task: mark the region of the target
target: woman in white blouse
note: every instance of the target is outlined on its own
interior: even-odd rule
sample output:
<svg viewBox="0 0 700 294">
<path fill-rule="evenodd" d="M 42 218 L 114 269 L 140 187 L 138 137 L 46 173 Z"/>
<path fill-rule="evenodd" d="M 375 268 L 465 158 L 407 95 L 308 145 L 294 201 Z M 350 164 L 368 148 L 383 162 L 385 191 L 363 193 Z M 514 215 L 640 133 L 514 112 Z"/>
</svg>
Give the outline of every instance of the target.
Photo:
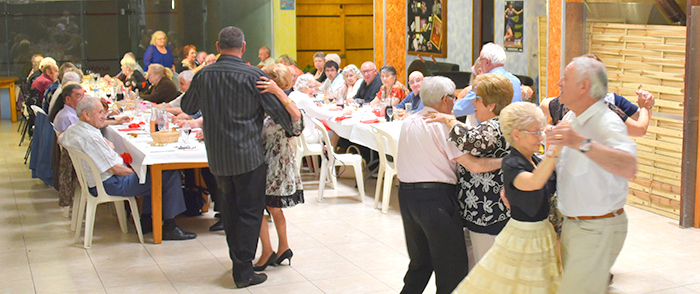
<svg viewBox="0 0 700 294">
<path fill-rule="evenodd" d="M 305 115 L 303 116 L 305 129 L 303 133 L 307 142 L 311 143 L 320 141 L 320 137 L 313 124 L 310 120 L 311 117 L 321 120 L 329 120 L 337 116 L 341 116 L 345 113 L 350 114 L 351 112 L 350 108 L 344 111 L 339 107 L 333 106 L 327 109 L 316 104 L 312 98 L 317 87 L 317 83 L 316 83 L 313 75 L 307 73 L 298 77 L 293 88 L 293 92 L 289 94 L 289 97 Z M 330 131 L 329 132 L 329 136 L 334 137 L 338 137 Z"/>
<path fill-rule="evenodd" d="M 359 69 L 354 64 L 350 64 L 343 69 L 342 73 L 344 77 L 345 84 L 341 92 L 340 97 L 344 98 L 346 104 L 352 101 L 360 87 L 363 80 Z"/>
</svg>

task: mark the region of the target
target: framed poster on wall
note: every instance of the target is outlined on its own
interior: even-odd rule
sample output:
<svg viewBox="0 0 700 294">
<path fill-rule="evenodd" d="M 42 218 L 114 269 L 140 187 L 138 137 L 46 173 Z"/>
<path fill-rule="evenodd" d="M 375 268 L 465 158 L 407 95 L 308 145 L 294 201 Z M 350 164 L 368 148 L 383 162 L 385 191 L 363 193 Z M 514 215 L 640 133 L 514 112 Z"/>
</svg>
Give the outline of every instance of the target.
<svg viewBox="0 0 700 294">
<path fill-rule="evenodd" d="M 524 5 L 523 1 L 507 1 L 506 4 L 504 14 L 505 20 L 504 43 L 504 47 L 506 51 L 523 52 L 523 18 Z"/>
<path fill-rule="evenodd" d="M 407 0 L 407 53 L 414 55 L 431 55 L 435 57 L 447 57 L 447 0 Z"/>
</svg>

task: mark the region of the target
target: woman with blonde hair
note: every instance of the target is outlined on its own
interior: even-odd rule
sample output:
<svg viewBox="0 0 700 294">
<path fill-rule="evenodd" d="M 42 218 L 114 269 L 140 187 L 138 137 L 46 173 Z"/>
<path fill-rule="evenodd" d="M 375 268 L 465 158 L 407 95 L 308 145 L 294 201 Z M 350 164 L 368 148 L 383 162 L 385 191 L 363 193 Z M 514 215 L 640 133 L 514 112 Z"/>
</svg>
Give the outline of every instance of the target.
<svg viewBox="0 0 700 294">
<path fill-rule="evenodd" d="M 556 249 L 557 237 L 553 227 L 549 220 L 549 201 L 556 188 L 555 163 L 562 146 L 553 146 L 544 161 L 537 156 L 543 139 L 546 119 L 541 110 L 534 104 L 527 102 L 516 102 L 504 108 L 500 114 L 500 125 L 503 136 L 510 145 L 510 153 L 503 158 L 502 165 L 505 193 L 511 209 L 511 218 L 497 237 L 492 247 L 457 288 L 454 293 L 557 293 L 561 274 L 558 255 Z"/>
<path fill-rule="evenodd" d="M 278 245 L 277 254 L 273 251 L 271 243 L 267 221 L 263 221 L 261 225 L 260 237 L 262 245 L 262 253 L 258 261 L 254 266 L 254 271 L 262 271 L 269 265 L 280 265 L 286 258 L 291 266 L 292 251 L 288 243 L 285 217 L 282 208 L 288 208 L 304 202 L 304 194 L 300 177 L 296 173 L 294 162 L 296 150 L 296 146 L 281 126 L 277 125 L 271 117 L 266 117 L 263 126 L 263 143 L 268 164 L 266 180 L 266 207 L 273 219 L 278 236 Z M 261 77 L 262 81 L 258 81 L 258 88 L 263 89 L 263 93 L 269 92 L 274 94 L 288 111 L 293 121 L 293 131 L 292 136 L 300 136 L 304 128 L 301 112 L 296 104 L 283 92 L 293 87 L 292 75 L 286 65 L 280 64 L 274 64 L 263 67 L 262 70 L 271 78 Z"/>
<path fill-rule="evenodd" d="M 157 104 L 162 103 L 166 103 L 171 101 L 178 97 L 180 93 L 172 80 L 173 72 L 168 68 L 166 68 L 159 64 L 154 63 L 149 65 L 147 73 L 148 79 L 152 86 L 145 91 L 138 94 L 142 99 L 150 101 Z"/>
<path fill-rule="evenodd" d="M 157 31 L 152 34 L 150 44 L 147 48 L 144 54 L 143 62 L 145 67 L 147 68 L 153 63 L 159 64 L 174 71 L 175 69 L 172 52 L 170 50 L 167 45 L 167 38 L 166 34 L 162 31 Z"/>
<path fill-rule="evenodd" d="M 129 57 L 125 57 L 120 61 L 122 73 L 116 77 L 125 87 L 130 88 L 134 90 L 144 91 L 146 88 L 146 78 L 142 75 L 140 71 L 136 70 L 136 61 Z"/>
<path fill-rule="evenodd" d="M 293 76 L 293 80 L 296 80 L 295 79 L 303 74 L 303 70 L 299 69 L 296 63 L 289 55 L 285 54 L 282 54 L 278 59 L 278 63 L 282 64 L 288 67 L 290 71 Z"/>
</svg>

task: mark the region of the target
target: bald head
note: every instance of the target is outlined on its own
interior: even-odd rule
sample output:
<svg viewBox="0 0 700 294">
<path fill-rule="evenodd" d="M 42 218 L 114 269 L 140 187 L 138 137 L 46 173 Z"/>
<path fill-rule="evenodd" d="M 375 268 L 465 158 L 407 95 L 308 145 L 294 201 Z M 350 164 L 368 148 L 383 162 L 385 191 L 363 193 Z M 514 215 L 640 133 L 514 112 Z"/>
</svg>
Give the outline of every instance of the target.
<svg viewBox="0 0 700 294">
<path fill-rule="evenodd" d="M 366 61 L 368 62 L 364 62 L 361 66 L 361 73 L 366 84 L 370 84 L 373 81 L 377 74 L 377 69 L 376 65 L 372 62 L 370 61 Z"/>
<path fill-rule="evenodd" d="M 409 76 L 409 81 L 408 83 L 414 95 L 418 95 L 419 94 L 422 83 L 424 76 L 420 71 L 413 71 Z"/>
</svg>

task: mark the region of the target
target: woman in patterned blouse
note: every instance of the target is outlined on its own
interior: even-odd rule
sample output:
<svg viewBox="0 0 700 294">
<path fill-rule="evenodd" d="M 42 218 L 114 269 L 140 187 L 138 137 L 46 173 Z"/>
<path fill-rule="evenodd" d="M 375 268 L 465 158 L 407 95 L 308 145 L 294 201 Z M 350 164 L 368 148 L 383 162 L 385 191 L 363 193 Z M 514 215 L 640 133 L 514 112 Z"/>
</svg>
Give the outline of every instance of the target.
<svg viewBox="0 0 700 294">
<path fill-rule="evenodd" d="M 410 92 L 403 84 L 397 81 L 397 71 L 392 65 L 385 65 L 380 68 L 380 74 L 382 85 L 375 98 L 371 101 L 370 105 L 373 106 L 381 102 L 386 100 L 388 105 L 394 106 L 401 102 Z"/>
<path fill-rule="evenodd" d="M 448 124 L 451 128 L 448 140 L 452 141 L 461 150 L 475 157 L 488 158 L 504 158 L 509 152 L 509 146 L 502 134 L 498 117 L 501 110 L 511 102 L 513 95 L 512 83 L 504 76 L 496 74 L 481 74 L 475 80 L 473 90 L 477 94 L 473 102 L 475 109 L 475 116 L 481 123 L 473 128 L 468 128 L 457 121 L 454 117 L 447 115 L 438 115 L 438 121 Z M 458 199 L 462 210 L 462 217 L 469 233 L 476 263 L 486 253 L 494 242 L 496 237 L 510 218 L 510 211 L 500 198 L 500 193 L 503 187 L 503 174 L 500 168 L 492 171 L 477 173 L 472 172 L 459 165 Z"/>
<path fill-rule="evenodd" d="M 287 134 L 281 126 L 276 124 L 270 116 L 266 118 L 263 125 L 263 143 L 265 150 L 265 155 L 268 166 L 266 180 L 266 208 L 274 220 L 275 225 L 278 236 L 278 250 L 279 256 L 273 251 L 269 234 L 267 221 L 263 220 L 261 226 L 260 237 L 262 245 L 262 253 L 260 258 L 254 266 L 254 271 L 262 271 L 269 265 L 281 264 L 286 258 L 291 265 L 292 252 L 288 243 L 286 227 L 286 220 L 281 208 L 288 208 L 305 202 L 301 180 L 297 175 L 294 163 L 296 148 L 290 136 L 300 136 L 304 128 L 302 115 L 298 107 L 283 91 L 291 88 L 293 84 L 292 79 L 292 74 L 286 66 L 281 64 L 274 64 L 261 68 L 270 78 L 258 82 L 258 88 L 264 89 L 262 93 L 269 92 L 274 94 L 286 108 L 293 121 L 293 134 Z"/>
</svg>

